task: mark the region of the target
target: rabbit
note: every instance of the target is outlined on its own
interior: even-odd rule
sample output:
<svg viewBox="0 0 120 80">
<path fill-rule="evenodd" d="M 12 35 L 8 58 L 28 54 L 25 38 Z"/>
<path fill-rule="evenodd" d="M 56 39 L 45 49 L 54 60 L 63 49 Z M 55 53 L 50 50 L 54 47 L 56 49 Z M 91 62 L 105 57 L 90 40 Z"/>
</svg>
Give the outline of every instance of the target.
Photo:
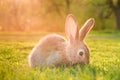
<svg viewBox="0 0 120 80">
<path fill-rule="evenodd" d="M 63 36 L 56 34 L 49 34 L 42 38 L 38 43 L 33 49 L 30 54 L 29 57 L 28 61 L 30 66 L 32 67 L 39 66 L 54 66 L 52 65 L 58 66 L 63 64 L 68 65 L 73 65 L 78 64 L 82 65 L 84 64 L 88 64 L 90 60 L 90 53 L 89 49 L 84 40 L 89 31 L 93 28 L 95 20 L 93 19 L 95 18 L 92 18 L 88 19 L 80 30 L 78 28 L 78 24 L 75 18 L 72 14 L 68 14 L 68 16 L 66 18 L 65 26 L 65 30 L 68 40 L 66 40 Z"/>
</svg>

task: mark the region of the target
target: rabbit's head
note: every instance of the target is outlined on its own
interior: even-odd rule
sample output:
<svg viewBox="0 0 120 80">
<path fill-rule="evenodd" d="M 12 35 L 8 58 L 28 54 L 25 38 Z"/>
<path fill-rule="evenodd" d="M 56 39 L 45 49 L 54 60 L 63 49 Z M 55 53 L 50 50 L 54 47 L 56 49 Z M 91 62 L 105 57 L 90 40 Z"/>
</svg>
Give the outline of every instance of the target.
<svg viewBox="0 0 120 80">
<path fill-rule="evenodd" d="M 69 14 L 66 19 L 65 26 L 65 30 L 66 34 L 69 39 L 68 45 L 67 48 L 66 52 L 67 50 L 67 54 L 69 57 L 69 61 L 70 59 L 71 64 L 84 64 L 89 63 L 89 59 L 90 53 L 88 46 L 86 45 L 84 40 L 89 31 L 93 28 L 94 24 L 94 19 L 92 18 L 88 19 L 79 31 L 78 26 L 78 24 L 75 18 L 72 14 Z"/>
</svg>

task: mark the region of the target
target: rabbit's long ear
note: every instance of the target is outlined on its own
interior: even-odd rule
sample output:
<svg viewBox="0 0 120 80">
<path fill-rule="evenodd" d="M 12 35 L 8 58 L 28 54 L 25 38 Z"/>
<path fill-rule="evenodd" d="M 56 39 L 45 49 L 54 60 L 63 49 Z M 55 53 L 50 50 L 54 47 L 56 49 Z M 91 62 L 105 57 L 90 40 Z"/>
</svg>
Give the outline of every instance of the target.
<svg viewBox="0 0 120 80">
<path fill-rule="evenodd" d="M 65 26 L 65 30 L 66 34 L 70 40 L 70 43 L 74 43 L 76 39 L 77 40 L 79 37 L 79 33 L 78 26 L 77 22 L 75 18 L 72 14 L 69 14 L 66 19 Z"/>
<path fill-rule="evenodd" d="M 80 40 L 84 40 L 85 37 L 92 28 L 93 28 L 95 20 L 93 19 L 95 18 L 91 18 L 87 20 L 83 26 L 79 31 L 79 38 Z"/>
</svg>

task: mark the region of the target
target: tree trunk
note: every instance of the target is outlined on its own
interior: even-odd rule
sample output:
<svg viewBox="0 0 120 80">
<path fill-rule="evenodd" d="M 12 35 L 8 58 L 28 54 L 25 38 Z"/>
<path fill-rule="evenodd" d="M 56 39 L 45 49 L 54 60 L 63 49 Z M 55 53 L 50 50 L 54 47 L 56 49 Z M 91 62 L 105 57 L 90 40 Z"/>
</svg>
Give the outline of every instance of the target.
<svg viewBox="0 0 120 80">
<path fill-rule="evenodd" d="M 117 29 L 119 29 L 120 31 L 120 9 L 116 9 L 118 10 L 115 10 L 115 13 L 117 25 Z"/>
<path fill-rule="evenodd" d="M 71 3 L 70 5 L 70 0 L 66 0 L 66 13 L 67 15 L 70 11 L 70 7 Z"/>
</svg>

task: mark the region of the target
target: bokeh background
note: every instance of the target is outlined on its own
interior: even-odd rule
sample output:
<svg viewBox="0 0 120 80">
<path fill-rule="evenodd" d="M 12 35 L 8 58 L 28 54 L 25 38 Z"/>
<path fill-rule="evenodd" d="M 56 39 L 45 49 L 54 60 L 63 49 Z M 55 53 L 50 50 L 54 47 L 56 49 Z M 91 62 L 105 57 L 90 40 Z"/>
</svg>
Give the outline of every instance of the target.
<svg viewBox="0 0 120 80">
<path fill-rule="evenodd" d="M 68 13 L 72 13 L 77 19 L 79 24 L 79 27 L 81 27 L 87 19 L 91 17 L 95 18 L 96 22 L 95 25 L 94 30 L 106 30 L 104 29 L 111 30 L 120 30 L 120 0 L 0 0 L 0 31 L 54 31 L 62 32 L 64 31 L 64 27 L 65 19 Z"/>
<path fill-rule="evenodd" d="M 0 80 L 120 80 L 120 0 L 0 0 Z M 31 68 L 28 63 L 28 57 L 31 51 L 36 44 L 38 44 L 39 40 L 46 35 L 52 33 L 56 33 L 61 35 L 65 37 L 65 22 L 66 16 L 70 13 L 71 13 L 75 16 L 78 21 L 79 25 L 79 29 L 82 26 L 87 19 L 92 17 L 95 18 L 95 25 L 93 28 L 87 36 L 85 40 L 90 49 L 90 61 L 89 65 L 81 66 L 79 64 L 72 66 L 66 66 L 62 65 L 57 67 L 52 68 L 46 67 L 37 67 Z"/>
</svg>

